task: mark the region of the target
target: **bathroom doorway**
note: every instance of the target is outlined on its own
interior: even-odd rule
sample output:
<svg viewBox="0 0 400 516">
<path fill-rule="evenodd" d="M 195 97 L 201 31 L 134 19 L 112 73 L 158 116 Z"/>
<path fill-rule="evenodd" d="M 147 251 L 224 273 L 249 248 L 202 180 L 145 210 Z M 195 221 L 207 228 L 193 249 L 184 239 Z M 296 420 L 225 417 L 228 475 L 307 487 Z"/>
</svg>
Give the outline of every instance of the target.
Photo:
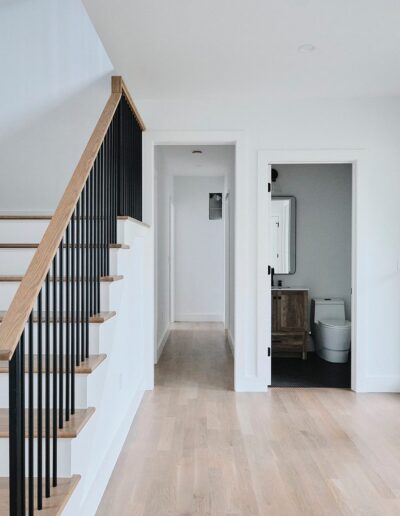
<svg viewBox="0 0 400 516">
<path fill-rule="evenodd" d="M 265 361 L 267 385 L 275 387 L 329 387 L 357 389 L 357 371 L 363 363 L 357 359 L 357 274 L 355 254 L 356 246 L 355 234 L 356 178 L 357 165 L 362 153 L 354 151 L 259 151 L 258 219 L 269 223 L 259 224 L 258 233 L 259 250 L 258 257 L 258 342 L 266 347 Z M 261 272 L 270 266 L 267 288 L 262 290 Z M 261 181 L 267 176 L 268 183 Z"/>
<path fill-rule="evenodd" d="M 272 165 L 271 190 L 271 266 L 273 270 L 271 289 L 272 330 L 271 335 L 271 387 L 327 387 L 350 388 L 351 382 L 351 321 L 352 175 L 352 164 L 315 164 L 284 164 Z"/>
</svg>

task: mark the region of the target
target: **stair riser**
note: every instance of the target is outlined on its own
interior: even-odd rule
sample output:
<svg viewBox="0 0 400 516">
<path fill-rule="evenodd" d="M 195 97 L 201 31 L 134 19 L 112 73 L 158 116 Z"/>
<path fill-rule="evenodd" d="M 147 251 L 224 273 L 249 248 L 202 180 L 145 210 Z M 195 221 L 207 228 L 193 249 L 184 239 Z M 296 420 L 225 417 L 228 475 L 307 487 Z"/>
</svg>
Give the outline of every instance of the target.
<svg viewBox="0 0 400 516">
<path fill-rule="evenodd" d="M 91 355 L 104 353 L 107 354 L 107 349 L 109 350 L 113 340 L 113 330 L 115 322 L 115 318 L 113 318 L 101 324 L 95 323 L 89 324 L 89 350 Z M 38 324 L 34 323 L 33 340 L 33 352 L 36 356 L 38 353 L 38 348 L 37 344 L 38 340 L 37 335 Z M 42 326 L 42 353 L 45 354 L 45 325 Z M 52 354 L 53 346 L 53 340 L 52 325 L 50 325 L 50 351 Z M 28 354 L 29 349 L 28 344 L 29 334 L 26 329 L 25 354 Z M 66 333 L 66 326 L 64 323 L 63 327 L 64 343 L 65 343 Z M 59 334 L 57 331 L 57 342 L 58 344 Z M 65 344 L 64 345 L 64 351 L 65 349 Z"/>
<path fill-rule="evenodd" d="M 57 439 L 57 477 L 69 477 L 73 474 L 71 470 L 71 457 L 72 439 Z M 0 438 L 0 477 L 9 477 L 9 438 Z M 25 468 L 26 476 L 28 475 L 28 439 L 26 439 L 25 450 L 26 464 Z M 36 468 L 37 462 L 37 444 L 38 440 L 34 439 L 35 471 L 35 476 L 37 476 L 37 472 Z M 45 474 L 45 446 L 43 440 L 43 449 L 42 462 L 43 474 Z"/>
<path fill-rule="evenodd" d="M 83 374 L 75 374 L 75 406 L 77 409 L 82 408 L 88 408 L 88 379 L 89 375 Z M 0 373 L 0 408 L 9 408 L 8 391 L 8 373 Z M 37 384 L 38 376 L 35 372 L 34 377 L 34 408 L 37 408 L 37 400 L 38 388 Z M 44 408 L 45 400 L 45 377 L 43 374 L 42 379 L 42 402 Z M 26 408 L 28 401 L 28 394 L 29 390 L 28 385 L 28 374 L 25 374 Z M 50 402 L 52 407 L 53 400 L 52 392 L 53 386 L 53 375 L 50 375 Z M 63 384 L 64 394 L 64 405 L 65 403 L 66 375 L 63 375 L 64 380 Z M 95 370 L 91 375 L 96 373 Z M 57 375 L 58 380 L 59 382 L 59 375 Z"/>
<path fill-rule="evenodd" d="M 100 282 L 100 303 L 101 311 L 110 311 L 115 310 L 119 299 L 117 282 Z M 4 311 L 8 310 L 9 306 L 19 287 L 20 282 L 4 282 L 0 281 L 0 311 Z M 64 309 L 66 305 L 66 285 L 64 282 L 63 287 L 63 297 Z M 52 309 L 53 297 L 53 285 L 51 282 L 50 301 L 50 310 Z M 57 289 L 57 303 L 59 303 L 59 292 L 60 286 L 58 282 L 56 289 Z M 45 294 L 43 297 L 42 306 L 44 310 L 45 307 Z M 86 294 L 86 284 L 83 285 L 85 296 Z M 71 294 L 71 286 L 70 289 L 70 300 L 72 299 Z M 76 291 L 76 285 L 75 287 L 75 293 Z M 35 311 L 37 308 L 35 305 Z"/>
<path fill-rule="evenodd" d="M 37 243 L 41 241 L 50 221 L 48 220 L 0 220 L 0 243 Z M 117 224 L 118 237 L 120 237 L 119 242 L 125 242 L 125 233 L 126 221 L 119 220 Z"/>
<path fill-rule="evenodd" d="M 0 220 L 0 243 L 36 243 L 40 242 L 47 228 L 49 221 L 35 220 Z"/>
<path fill-rule="evenodd" d="M 24 275 L 37 249 L 22 248 L 18 249 L 0 249 L 0 275 Z M 110 249 L 110 269 L 109 274 L 114 275 L 118 274 L 118 254 L 125 251 L 122 249 Z M 64 255 L 64 270 L 66 260 Z"/>
</svg>

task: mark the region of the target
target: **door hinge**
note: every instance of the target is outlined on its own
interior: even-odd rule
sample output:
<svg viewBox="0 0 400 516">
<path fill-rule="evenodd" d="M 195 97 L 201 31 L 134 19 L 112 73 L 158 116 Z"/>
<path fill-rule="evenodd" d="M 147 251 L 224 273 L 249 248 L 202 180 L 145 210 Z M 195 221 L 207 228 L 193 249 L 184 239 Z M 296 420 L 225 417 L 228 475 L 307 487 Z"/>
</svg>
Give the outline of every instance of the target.
<svg viewBox="0 0 400 516">
<path fill-rule="evenodd" d="M 268 349 L 268 357 L 272 356 L 271 355 L 271 348 L 270 347 L 266 348 Z"/>
<path fill-rule="evenodd" d="M 268 275 L 271 275 L 271 267 L 272 266 L 268 265 Z"/>
<path fill-rule="evenodd" d="M 271 184 L 272 183 L 268 182 L 268 192 L 271 192 Z"/>
</svg>

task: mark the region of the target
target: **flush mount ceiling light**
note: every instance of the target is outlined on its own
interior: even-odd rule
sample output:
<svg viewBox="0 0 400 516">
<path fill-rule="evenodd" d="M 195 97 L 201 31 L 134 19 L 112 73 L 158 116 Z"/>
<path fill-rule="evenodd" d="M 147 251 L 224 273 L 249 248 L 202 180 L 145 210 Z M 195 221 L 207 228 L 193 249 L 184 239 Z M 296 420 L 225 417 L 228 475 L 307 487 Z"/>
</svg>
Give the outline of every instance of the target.
<svg viewBox="0 0 400 516">
<path fill-rule="evenodd" d="M 311 53 L 315 51 L 316 49 L 315 45 L 314 45 L 310 43 L 306 43 L 301 45 L 298 47 L 298 52 L 303 53 Z"/>
<path fill-rule="evenodd" d="M 194 149 L 196 150 L 192 150 L 192 154 L 202 154 L 202 150 Z"/>
</svg>

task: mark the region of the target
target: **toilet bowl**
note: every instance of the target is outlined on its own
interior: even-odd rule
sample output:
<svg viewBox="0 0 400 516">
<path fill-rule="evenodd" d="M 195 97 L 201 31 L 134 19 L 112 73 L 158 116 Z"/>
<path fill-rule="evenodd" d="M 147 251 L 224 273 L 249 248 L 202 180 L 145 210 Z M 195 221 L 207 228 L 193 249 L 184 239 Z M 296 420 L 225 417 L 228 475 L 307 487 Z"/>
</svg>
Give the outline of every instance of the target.
<svg viewBox="0 0 400 516">
<path fill-rule="evenodd" d="M 345 313 L 344 300 L 337 298 L 316 298 L 312 300 L 311 309 L 311 318 L 312 332 L 318 356 L 327 361 L 337 363 L 343 363 L 347 362 L 351 345 L 351 322 L 345 319 Z"/>
<path fill-rule="evenodd" d="M 351 323 L 345 320 L 331 319 L 324 319 L 318 322 L 317 326 L 316 353 L 324 360 L 335 363 L 347 363 L 350 349 L 351 335 Z"/>
</svg>

